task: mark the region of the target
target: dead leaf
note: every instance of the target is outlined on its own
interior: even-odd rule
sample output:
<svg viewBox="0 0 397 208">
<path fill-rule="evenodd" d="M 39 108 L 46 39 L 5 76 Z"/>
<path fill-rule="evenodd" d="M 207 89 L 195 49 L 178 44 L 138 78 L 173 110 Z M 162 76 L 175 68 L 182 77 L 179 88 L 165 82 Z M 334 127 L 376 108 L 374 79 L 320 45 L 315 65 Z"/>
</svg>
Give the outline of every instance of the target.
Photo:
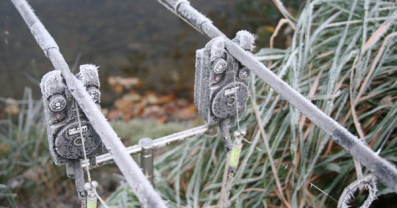
<svg viewBox="0 0 397 208">
<path fill-rule="evenodd" d="M 6 185 L 11 189 L 15 189 L 21 187 L 23 183 L 25 180 L 23 176 L 24 175 L 19 175 L 7 181 Z"/>
<path fill-rule="evenodd" d="M 107 115 L 106 114 L 106 118 L 110 121 L 120 119 L 124 116 L 123 115 L 122 111 L 115 109 L 117 110 L 113 110 L 109 111 Z"/>
<path fill-rule="evenodd" d="M 187 99 L 177 99 L 176 101 L 176 105 L 179 107 L 186 107 L 190 104 L 189 103 Z"/>
<path fill-rule="evenodd" d="M 6 145 L 0 144 L 0 151 L 8 152 L 9 151 L 9 147 Z"/>
<path fill-rule="evenodd" d="M 386 106 L 392 106 L 394 105 L 392 100 L 392 96 L 389 95 L 381 99 L 380 104 Z"/>
<path fill-rule="evenodd" d="M 116 85 L 122 85 L 125 89 L 129 89 L 133 86 L 140 86 L 142 83 L 138 78 L 134 77 L 125 78 L 117 76 L 115 77 L 109 77 L 107 81 L 108 81 L 109 85 L 113 86 Z"/>
<path fill-rule="evenodd" d="M 4 110 L 12 115 L 14 115 L 18 114 L 20 110 L 19 111 L 19 107 L 15 99 L 11 98 L 7 98 L 6 101 L 6 106 Z"/>
<path fill-rule="evenodd" d="M 118 95 L 120 95 L 123 91 L 123 87 L 120 85 L 119 84 L 111 86 L 113 91 Z"/>
<path fill-rule="evenodd" d="M 39 180 L 39 176 L 42 172 L 43 174 L 43 169 L 39 167 L 32 167 L 30 168 L 22 174 L 25 179 L 29 179 L 34 181 L 38 181 Z"/>
<path fill-rule="evenodd" d="M 143 103 L 147 105 L 157 105 L 159 103 L 159 99 L 157 95 L 153 92 L 146 92 L 143 99 Z"/>
<path fill-rule="evenodd" d="M 189 120 L 195 118 L 197 115 L 196 107 L 193 105 L 190 106 L 185 108 L 183 108 L 175 112 L 174 117 L 179 120 Z"/>
</svg>

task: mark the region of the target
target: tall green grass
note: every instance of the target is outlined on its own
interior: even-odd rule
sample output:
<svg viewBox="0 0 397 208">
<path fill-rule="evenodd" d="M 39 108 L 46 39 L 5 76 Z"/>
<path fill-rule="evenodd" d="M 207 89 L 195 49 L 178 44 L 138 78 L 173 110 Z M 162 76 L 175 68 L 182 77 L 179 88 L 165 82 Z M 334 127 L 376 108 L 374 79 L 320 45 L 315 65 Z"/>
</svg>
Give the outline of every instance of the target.
<svg viewBox="0 0 397 208">
<path fill-rule="evenodd" d="M 286 49 L 276 49 L 266 48 L 258 50 L 256 56 L 276 74 L 309 99 L 322 110 L 358 136 L 382 157 L 396 164 L 397 124 L 397 95 L 397 51 L 395 34 L 396 4 L 389 1 L 349 1 L 335 0 L 333 1 L 308 1 L 296 22 L 291 21 L 295 28 L 293 34 L 291 46 Z M 239 166 L 231 192 L 230 199 L 233 207 L 337 207 L 337 201 L 345 188 L 358 178 L 353 158 L 327 135 L 315 126 L 261 80 L 252 75 L 249 107 L 245 114 L 240 116 L 240 127 L 249 129 L 246 138 L 251 143 L 245 143 L 241 155 Z M 165 200 L 169 200 L 169 207 L 213 207 L 218 204 L 225 160 L 225 152 L 220 138 L 199 137 L 188 141 L 157 157 L 156 163 L 155 186 Z M 108 199 L 108 203 L 135 207 L 139 205 L 125 185 L 121 185 L 117 191 Z M 396 197 L 396 194 L 378 182 L 378 197 Z M 367 197 L 366 192 L 359 192 L 350 204 L 358 207 Z M 363 169 L 363 175 L 368 174 L 369 170 Z M 268 143 L 270 151 L 266 151 L 266 143 Z M 234 126 L 230 131 L 236 131 Z M 273 158 L 273 164 L 269 158 Z"/>
<path fill-rule="evenodd" d="M 0 179 L 1 189 L 6 191 L 7 194 L 0 194 L 0 200 L 1 204 L 5 204 L 12 207 L 16 207 L 16 198 L 22 200 L 27 193 L 32 198 L 39 198 L 44 186 L 49 185 L 57 173 L 51 164 L 51 160 L 46 140 L 45 127 L 43 121 L 43 112 L 41 100 L 33 100 L 32 96 L 32 92 L 30 88 L 25 88 L 23 99 L 18 101 L 12 101 L 8 99 L 1 98 L 1 101 L 9 110 L 12 105 L 14 107 L 16 115 L 12 115 L 9 111 L 6 114 L 6 118 L 0 121 L 0 142 L 1 146 L 0 155 L 1 160 L 0 167 Z"/>
</svg>

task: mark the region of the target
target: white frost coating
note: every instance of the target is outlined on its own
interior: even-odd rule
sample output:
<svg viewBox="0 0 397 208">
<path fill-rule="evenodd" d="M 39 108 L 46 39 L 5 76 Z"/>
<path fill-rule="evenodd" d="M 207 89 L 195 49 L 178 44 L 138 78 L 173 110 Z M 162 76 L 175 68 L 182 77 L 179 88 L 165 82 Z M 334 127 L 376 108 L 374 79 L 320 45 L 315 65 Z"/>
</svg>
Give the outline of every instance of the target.
<svg viewBox="0 0 397 208">
<path fill-rule="evenodd" d="M 191 7 L 190 4 L 184 4 L 184 2 L 183 2 L 178 6 L 178 10 L 175 10 L 178 14 L 182 16 L 186 19 L 188 23 L 192 24 L 196 28 L 198 28 L 201 33 L 201 28 L 204 23 L 212 23 L 211 20 L 206 17 L 201 13 Z"/>
<path fill-rule="evenodd" d="M 213 26 L 211 20 L 207 18 L 202 14 L 190 6 L 190 5 L 191 4 L 186 1 L 170 0 L 157 0 L 164 6 L 190 25 L 198 31 L 206 36 L 210 38 L 212 38 L 223 35 L 218 29 Z"/>
<path fill-rule="evenodd" d="M 125 147 L 118 138 L 117 135 L 112 128 L 89 95 L 82 83 L 71 73 L 67 64 L 57 47 L 56 50 L 49 50 L 48 46 L 53 46 L 53 39 L 44 27 L 36 26 L 33 31 L 36 31 L 38 35 L 34 36 L 42 49 L 46 52 L 54 67 L 61 72 L 71 93 L 76 100 L 107 148 L 112 150 L 113 156 L 116 163 L 128 182 L 133 191 L 139 199 L 143 207 L 166 207 L 163 201 L 159 195 L 151 185 L 135 162 L 127 152 Z M 32 26 L 40 22 L 30 7 L 25 0 L 11 0 L 31 30 Z"/>
<path fill-rule="evenodd" d="M 31 32 L 35 38 L 40 47 L 42 48 L 46 56 L 48 57 L 48 51 L 51 49 L 59 49 L 59 48 L 55 41 L 52 37 L 48 32 L 42 32 L 47 30 L 45 29 L 44 25 L 40 22 L 37 22 L 30 27 Z"/>
<path fill-rule="evenodd" d="M 53 92 L 57 90 L 51 82 L 63 83 L 63 79 L 60 71 L 54 71 L 52 74 L 48 73 L 43 76 L 42 79 L 44 82 L 43 81 L 41 82 L 40 83 L 41 92 L 44 97 L 48 97 L 51 95 L 56 93 L 57 92 Z M 48 76 L 54 76 L 54 79 L 47 79 Z"/>
<path fill-rule="evenodd" d="M 80 66 L 80 72 L 84 72 L 80 74 L 82 75 L 85 74 L 91 77 L 99 77 L 98 74 L 98 67 L 92 64 L 85 64 Z M 86 79 L 86 77 L 82 76 L 83 83 L 86 83 L 90 85 L 94 85 L 98 87 L 99 89 L 100 85 L 99 79 L 95 79 L 89 78 L 91 79 Z M 94 83 L 89 83 L 90 80 L 94 81 Z"/>
<path fill-rule="evenodd" d="M 360 179 L 358 179 L 350 184 L 349 186 L 345 188 L 338 201 L 338 208 L 347 208 L 351 207 L 348 204 L 350 200 L 354 198 L 354 192 L 361 189 L 363 187 L 365 187 L 369 192 L 369 194 L 363 205 L 359 208 L 366 208 L 370 207 L 370 206 L 375 199 L 377 199 L 376 194 L 378 191 L 376 184 L 376 178 L 374 175 L 370 174 L 366 176 L 365 176 Z"/>
<path fill-rule="evenodd" d="M 206 36 L 210 38 L 214 38 L 220 36 L 224 36 L 224 34 L 215 27 L 212 25 L 212 21 L 196 10 L 187 3 L 184 1 L 180 2 L 177 0 L 159 0 L 157 1 L 166 7 L 166 8 L 175 14 L 194 28 L 201 33 Z M 177 10 L 174 9 L 177 8 Z"/>
<path fill-rule="evenodd" d="M 219 39 L 215 40 L 212 47 L 211 46 L 210 57 L 211 62 L 216 60 L 217 59 L 222 57 L 224 53 L 224 47 L 225 49 L 224 41 L 222 39 Z"/>
<path fill-rule="evenodd" d="M 179 0 L 175 3 L 174 7 L 174 11 L 177 11 L 179 6 L 181 3 L 185 3 L 190 4 L 190 2 L 186 0 Z"/>
<path fill-rule="evenodd" d="M 236 35 L 235 39 L 234 39 L 238 45 L 244 49 L 244 50 L 251 51 L 254 49 L 254 43 L 255 39 L 253 34 L 245 30 L 242 30 L 238 32 L 237 31 Z"/>
</svg>

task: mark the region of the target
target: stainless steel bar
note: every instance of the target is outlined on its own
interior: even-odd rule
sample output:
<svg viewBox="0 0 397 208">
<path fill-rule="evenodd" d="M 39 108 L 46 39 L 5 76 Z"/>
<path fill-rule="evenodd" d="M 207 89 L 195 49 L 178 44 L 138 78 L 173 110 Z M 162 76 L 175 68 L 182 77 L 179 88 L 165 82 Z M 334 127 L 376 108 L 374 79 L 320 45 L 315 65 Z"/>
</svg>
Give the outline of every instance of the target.
<svg viewBox="0 0 397 208">
<path fill-rule="evenodd" d="M 226 48 L 228 52 L 270 86 L 316 125 L 323 130 L 334 139 L 334 141 L 340 145 L 362 164 L 368 168 L 381 182 L 392 189 L 397 193 L 397 169 L 393 164 L 382 158 L 371 149 L 365 145 L 355 136 L 334 120 L 319 109 L 312 103 L 282 80 L 265 66 L 261 63 L 251 54 L 246 52 L 228 38 L 221 32 L 205 17 L 190 5 L 187 0 L 157 0 L 179 17 L 187 22 L 201 33 L 210 38 L 223 36 L 225 41 Z"/>
<path fill-rule="evenodd" d="M 59 50 L 59 48 L 55 41 L 34 13 L 32 9 L 25 0 L 11 0 L 12 2 L 23 18 L 31 31 L 38 44 L 52 63 L 56 70 L 60 70 L 71 93 L 91 123 L 97 133 L 98 133 L 106 147 L 113 155 L 115 161 L 134 193 L 138 198 L 143 207 L 166 207 L 164 202 L 145 177 L 139 167 L 127 152 L 125 147 L 118 138 L 117 135 L 93 101 L 81 82 L 77 80 L 70 70 L 68 65 Z"/>
<path fill-rule="evenodd" d="M 178 141 L 183 141 L 189 138 L 193 138 L 192 137 L 204 134 L 208 129 L 209 128 L 205 125 L 197 127 L 188 130 L 177 133 L 156 139 L 154 143 L 154 148 L 157 149 Z"/>
<path fill-rule="evenodd" d="M 140 166 L 146 178 L 150 181 L 154 188 L 153 175 L 153 160 L 154 154 L 153 156 L 154 150 L 153 145 L 154 143 L 152 139 L 148 138 L 144 138 L 139 140 L 139 145 L 142 149 L 140 156 Z"/>
<path fill-rule="evenodd" d="M 157 139 L 153 141 L 153 147 L 154 149 L 158 149 L 165 146 L 178 141 L 183 141 L 187 139 L 191 138 L 195 136 L 202 135 L 207 132 L 208 128 L 208 126 L 204 125 L 197 127 L 187 130 L 170 135 L 163 137 Z M 96 157 L 97 162 L 97 166 L 95 167 L 90 167 L 91 169 L 105 164 L 112 163 L 113 158 L 112 154 L 107 153 Z M 127 148 L 127 152 L 132 155 L 138 154 L 142 152 L 142 147 L 138 145 L 134 145 Z M 82 163 L 82 167 L 86 167 L 88 160 L 83 160 Z"/>
</svg>

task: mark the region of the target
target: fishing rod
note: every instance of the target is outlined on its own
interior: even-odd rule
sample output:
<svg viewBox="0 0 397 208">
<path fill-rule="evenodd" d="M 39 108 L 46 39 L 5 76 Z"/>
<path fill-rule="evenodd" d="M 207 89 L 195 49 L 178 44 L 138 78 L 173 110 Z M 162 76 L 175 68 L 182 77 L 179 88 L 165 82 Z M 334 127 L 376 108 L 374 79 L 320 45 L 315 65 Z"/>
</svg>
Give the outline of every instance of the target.
<svg viewBox="0 0 397 208">
<path fill-rule="evenodd" d="M 300 112 L 313 122 L 317 126 L 330 136 L 334 141 L 340 145 L 358 161 L 366 167 L 385 185 L 397 192 L 397 168 L 392 164 L 381 157 L 345 128 L 329 116 L 327 115 L 311 102 L 281 79 L 264 65 L 260 62 L 251 54 L 245 51 L 234 42 L 229 39 L 217 28 L 213 25 L 211 21 L 190 5 L 189 1 L 185 0 L 157 0 L 164 6 L 199 32 L 208 38 L 213 39 L 218 37 L 222 37 L 228 52 L 243 65 L 265 82 L 283 97 Z"/>
</svg>

